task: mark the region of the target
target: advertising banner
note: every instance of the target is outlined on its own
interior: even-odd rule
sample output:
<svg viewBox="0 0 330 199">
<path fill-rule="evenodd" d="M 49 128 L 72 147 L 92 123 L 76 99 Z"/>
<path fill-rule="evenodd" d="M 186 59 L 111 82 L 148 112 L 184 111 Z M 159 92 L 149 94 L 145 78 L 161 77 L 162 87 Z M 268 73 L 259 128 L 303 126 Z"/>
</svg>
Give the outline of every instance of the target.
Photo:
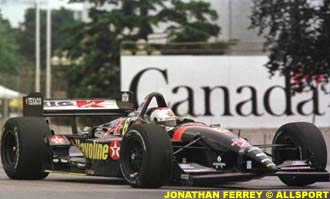
<svg viewBox="0 0 330 199">
<path fill-rule="evenodd" d="M 265 56 L 121 56 L 121 90 L 132 90 L 136 95 L 138 103 L 141 103 L 146 95 L 151 92 L 159 92 L 163 94 L 173 111 L 181 117 L 185 117 L 190 118 L 210 124 L 221 124 L 228 128 L 276 128 L 285 123 L 299 121 L 315 122 L 318 127 L 330 127 L 330 95 L 320 89 L 299 94 L 292 95 L 288 85 L 290 85 L 290 80 L 278 75 L 270 78 L 270 75 L 264 65 L 269 59 Z"/>
</svg>

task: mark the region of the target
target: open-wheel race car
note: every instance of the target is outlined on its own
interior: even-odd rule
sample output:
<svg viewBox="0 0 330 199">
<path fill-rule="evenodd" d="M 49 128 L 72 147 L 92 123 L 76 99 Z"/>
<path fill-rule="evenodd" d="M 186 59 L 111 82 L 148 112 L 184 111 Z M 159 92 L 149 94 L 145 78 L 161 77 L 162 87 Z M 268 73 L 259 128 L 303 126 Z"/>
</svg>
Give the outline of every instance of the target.
<svg viewBox="0 0 330 199">
<path fill-rule="evenodd" d="M 5 123 L 1 139 L 1 156 L 3 168 L 10 179 L 44 179 L 50 172 L 69 173 L 92 176 L 123 177 L 132 187 L 144 187 L 155 188 L 165 185 L 215 185 L 233 181 L 245 181 L 266 176 L 277 176 L 286 184 L 290 186 L 302 186 L 311 184 L 316 182 L 329 181 L 329 174 L 326 170 L 327 160 L 327 151 L 324 139 L 319 129 L 312 124 L 303 122 L 291 123 L 286 124 L 279 128 L 274 137 L 272 144 L 262 145 L 253 145 L 239 135 L 225 129 L 218 125 L 208 125 L 188 119 L 178 119 L 169 107 L 160 93 L 152 93 L 147 96 L 142 104 L 135 110 L 129 93 L 123 93 L 121 100 L 108 100 L 98 99 L 84 100 L 50 99 L 46 100 L 38 93 L 33 93 L 23 98 L 23 117 L 11 118 Z M 70 127 L 71 133 L 59 130 L 55 119 L 60 120 L 68 119 L 64 123 Z M 271 148 L 272 153 L 263 152 L 263 148 Z"/>
</svg>

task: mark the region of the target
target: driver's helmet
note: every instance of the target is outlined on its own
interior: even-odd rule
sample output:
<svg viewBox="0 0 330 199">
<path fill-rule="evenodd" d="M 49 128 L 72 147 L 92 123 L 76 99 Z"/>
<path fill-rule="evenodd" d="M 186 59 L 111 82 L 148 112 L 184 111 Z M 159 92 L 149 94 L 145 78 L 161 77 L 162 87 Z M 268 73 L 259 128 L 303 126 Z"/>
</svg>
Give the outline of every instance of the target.
<svg viewBox="0 0 330 199">
<path fill-rule="evenodd" d="M 160 107 L 153 110 L 152 111 L 150 115 L 150 121 L 155 123 L 156 124 L 165 126 L 170 127 L 174 127 L 177 125 L 176 120 L 177 119 L 175 115 L 172 110 L 166 107 Z"/>
</svg>

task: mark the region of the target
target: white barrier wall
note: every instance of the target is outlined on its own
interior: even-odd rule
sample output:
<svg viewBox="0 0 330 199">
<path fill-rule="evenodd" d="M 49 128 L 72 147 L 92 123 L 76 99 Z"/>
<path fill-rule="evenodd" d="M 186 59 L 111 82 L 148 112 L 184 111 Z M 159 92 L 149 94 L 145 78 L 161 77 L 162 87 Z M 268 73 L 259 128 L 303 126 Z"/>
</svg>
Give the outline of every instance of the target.
<svg viewBox="0 0 330 199">
<path fill-rule="evenodd" d="M 330 127 L 330 96 L 321 91 L 317 91 L 300 94 L 291 97 L 289 91 L 286 86 L 285 78 L 277 76 L 269 79 L 270 76 L 267 70 L 263 65 L 267 62 L 267 56 L 122 56 L 121 61 L 121 90 L 131 90 L 136 93 L 138 102 L 142 102 L 144 96 L 151 92 L 159 92 L 163 93 L 170 105 L 178 115 L 193 118 L 206 123 L 221 124 L 228 128 L 276 128 L 284 123 L 296 121 L 305 121 L 312 122 L 315 114 L 315 124 L 321 127 Z"/>
</svg>

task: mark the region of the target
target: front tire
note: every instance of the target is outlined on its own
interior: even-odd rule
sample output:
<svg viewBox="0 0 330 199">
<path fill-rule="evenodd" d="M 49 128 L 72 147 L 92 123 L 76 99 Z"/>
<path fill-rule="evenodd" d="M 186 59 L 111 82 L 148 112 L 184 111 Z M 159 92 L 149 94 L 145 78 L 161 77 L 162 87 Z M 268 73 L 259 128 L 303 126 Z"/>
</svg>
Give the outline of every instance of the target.
<svg viewBox="0 0 330 199">
<path fill-rule="evenodd" d="M 52 134 L 44 118 L 30 117 L 18 117 L 16 118 L 11 118 L 5 123 L 1 141 L 1 159 L 4 170 L 8 177 L 12 179 L 42 179 L 48 176 L 48 173 L 43 171 L 43 164 L 47 161 L 49 161 L 49 157 L 47 145 L 45 144 L 44 139 Z"/>
<path fill-rule="evenodd" d="M 124 136 L 121 146 L 120 155 L 120 167 L 124 178 L 132 187 L 141 188 L 157 188 L 168 182 L 170 174 L 172 149 L 170 139 L 165 129 L 155 125 L 147 124 L 142 124 L 140 125 L 133 125 Z"/>
<path fill-rule="evenodd" d="M 327 151 L 325 142 L 321 132 L 316 126 L 310 123 L 302 122 L 298 122 L 294 123 L 290 123 L 286 124 L 279 128 L 275 135 L 273 139 L 273 144 L 289 144 L 294 146 L 297 150 L 288 149 L 288 150 L 277 148 L 273 148 L 272 152 L 273 156 L 273 160 L 276 165 L 280 164 L 287 160 L 309 160 L 314 168 L 320 171 L 324 171 L 326 167 L 327 163 Z M 279 177 L 282 182 L 289 186 L 304 186 L 315 183 L 315 180 L 304 177 L 304 178 L 297 176 L 291 176 L 281 176 Z"/>
</svg>

